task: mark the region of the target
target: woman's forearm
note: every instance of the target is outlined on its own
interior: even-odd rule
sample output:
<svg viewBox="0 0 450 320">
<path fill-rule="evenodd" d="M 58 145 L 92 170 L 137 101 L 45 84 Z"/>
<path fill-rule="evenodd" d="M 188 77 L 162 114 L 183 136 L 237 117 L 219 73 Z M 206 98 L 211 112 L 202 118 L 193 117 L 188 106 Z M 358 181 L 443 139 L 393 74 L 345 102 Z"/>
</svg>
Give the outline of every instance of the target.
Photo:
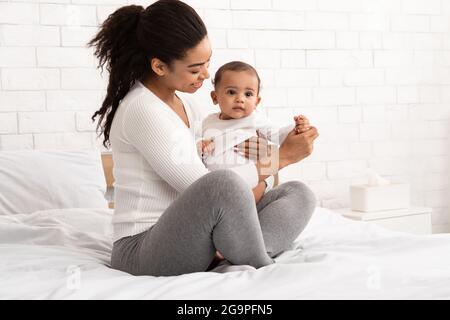
<svg viewBox="0 0 450 320">
<path fill-rule="evenodd" d="M 258 160 L 255 164 L 258 174 L 260 183 L 262 182 L 270 176 L 274 176 L 282 169 L 287 166 L 291 164 L 288 159 L 286 159 L 281 153 L 274 157 L 268 157 Z"/>
</svg>

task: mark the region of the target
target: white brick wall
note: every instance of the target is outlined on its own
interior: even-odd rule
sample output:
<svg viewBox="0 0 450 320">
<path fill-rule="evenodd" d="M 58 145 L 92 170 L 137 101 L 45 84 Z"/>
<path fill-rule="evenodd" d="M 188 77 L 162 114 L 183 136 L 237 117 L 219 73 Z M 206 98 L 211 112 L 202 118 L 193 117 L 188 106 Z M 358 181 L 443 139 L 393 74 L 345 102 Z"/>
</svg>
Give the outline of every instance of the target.
<svg viewBox="0 0 450 320">
<path fill-rule="evenodd" d="M 317 194 L 319 204 L 331 208 L 349 205 L 348 187 L 351 183 L 365 183 L 364 169 L 369 165 L 393 181 L 411 182 L 413 204 L 434 207 L 433 223 L 435 232 L 450 231 L 449 189 L 450 75 L 450 0 L 187 0 L 205 20 L 214 49 L 211 72 L 228 60 L 241 59 L 256 66 L 262 80 L 262 101 L 261 106 L 274 121 L 288 122 L 293 114 L 306 113 L 321 133 L 311 157 L 284 170 L 281 174 L 283 181 L 300 179 L 308 183 Z M 91 50 L 84 46 L 95 33 L 98 25 L 118 7 L 131 3 L 147 5 L 153 1 L 135 0 L 31 0 L 5 1 L 0 2 L 0 149 L 79 148 L 101 148 L 89 117 L 102 103 L 107 75 L 100 77 Z M 197 96 L 208 106 L 211 85 L 206 85 Z"/>
</svg>

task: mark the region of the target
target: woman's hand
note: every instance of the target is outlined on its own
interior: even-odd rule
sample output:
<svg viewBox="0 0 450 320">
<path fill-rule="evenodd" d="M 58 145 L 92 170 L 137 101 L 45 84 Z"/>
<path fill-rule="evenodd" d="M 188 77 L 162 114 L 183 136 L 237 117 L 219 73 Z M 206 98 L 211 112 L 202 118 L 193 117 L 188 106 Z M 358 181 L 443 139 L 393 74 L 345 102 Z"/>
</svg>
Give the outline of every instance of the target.
<svg viewBox="0 0 450 320">
<path fill-rule="evenodd" d="M 276 151 L 277 147 L 276 145 L 269 145 L 268 141 L 260 136 L 259 131 L 257 131 L 257 136 L 250 138 L 239 144 L 234 147 L 235 152 L 237 152 L 247 158 L 251 160 L 258 160 L 266 157 L 270 157 L 273 152 Z"/>
<path fill-rule="evenodd" d="M 280 161 L 280 169 L 285 166 L 295 163 L 307 157 L 312 154 L 313 148 L 313 143 L 315 139 L 319 136 L 317 129 L 311 125 L 310 129 L 301 133 L 297 133 L 295 129 L 289 133 L 287 137 L 284 141 L 280 147 L 279 151 Z"/>
<path fill-rule="evenodd" d="M 249 159 L 254 160 L 259 160 L 263 159 L 271 168 L 275 163 L 279 169 L 281 169 L 288 165 L 295 163 L 311 155 L 314 141 L 319 135 L 317 128 L 311 126 L 308 119 L 304 116 L 294 117 L 296 126 L 288 135 L 279 148 L 279 150 L 277 145 L 269 144 L 267 140 L 259 136 L 251 138 L 236 146 L 235 147 L 235 151 Z M 277 159 L 272 159 L 275 157 L 280 157 Z"/>
</svg>

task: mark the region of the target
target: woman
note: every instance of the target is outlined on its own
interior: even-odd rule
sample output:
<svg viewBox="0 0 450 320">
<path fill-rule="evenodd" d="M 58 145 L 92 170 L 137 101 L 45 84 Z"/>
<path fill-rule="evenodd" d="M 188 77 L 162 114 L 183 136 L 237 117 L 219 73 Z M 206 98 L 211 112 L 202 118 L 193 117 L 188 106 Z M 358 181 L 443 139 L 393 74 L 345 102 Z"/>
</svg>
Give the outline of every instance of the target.
<svg viewBox="0 0 450 320">
<path fill-rule="evenodd" d="M 314 210 L 315 198 L 311 191 L 301 182 L 290 182 L 271 190 L 271 199 L 263 200 L 256 207 L 255 198 L 260 197 L 255 187 L 279 170 L 306 157 L 311 153 L 313 141 L 318 135 L 315 127 L 301 135 L 290 134 L 278 151 L 259 160 L 233 169 L 208 172 L 198 156 L 194 139 L 194 124 L 202 120 L 200 107 L 175 92 L 194 93 L 201 87 L 204 80 L 209 78 L 208 67 L 212 52 L 205 25 L 195 11 L 183 2 L 174 0 L 160 0 L 145 9 L 134 5 L 122 7 L 110 15 L 90 44 L 96 48 L 95 52 L 102 68 L 105 64 L 109 74 L 107 94 L 101 108 L 94 114 L 93 120 L 99 115 L 98 127 L 104 135 L 104 146 L 112 146 L 115 181 L 114 240 L 111 262 L 111 267 L 136 275 L 169 276 L 208 270 L 218 250 L 232 265 L 250 265 L 257 268 L 274 263 L 273 257 L 288 247 L 304 228 Z M 247 149 L 253 148 L 255 144 L 247 144 Z"/>
</svg>

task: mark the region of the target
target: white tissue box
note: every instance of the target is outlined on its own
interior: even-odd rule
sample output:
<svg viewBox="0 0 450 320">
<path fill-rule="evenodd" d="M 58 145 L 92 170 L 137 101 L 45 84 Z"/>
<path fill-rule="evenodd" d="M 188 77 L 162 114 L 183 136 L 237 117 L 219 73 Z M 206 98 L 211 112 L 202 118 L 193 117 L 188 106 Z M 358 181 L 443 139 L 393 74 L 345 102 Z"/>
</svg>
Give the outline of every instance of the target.
<svg viewBox="0 0 450 320">
<path fill-rule="evenodd" d="M 350 195 L 351 209 L 357 211 L 369 212 L 387 210 L 407 208 L 410 206 L 410 185 L 405 183 L 400 184 L 392 184 L 380 186 L 358 185 L 350 186 Z"/>
</svg>

